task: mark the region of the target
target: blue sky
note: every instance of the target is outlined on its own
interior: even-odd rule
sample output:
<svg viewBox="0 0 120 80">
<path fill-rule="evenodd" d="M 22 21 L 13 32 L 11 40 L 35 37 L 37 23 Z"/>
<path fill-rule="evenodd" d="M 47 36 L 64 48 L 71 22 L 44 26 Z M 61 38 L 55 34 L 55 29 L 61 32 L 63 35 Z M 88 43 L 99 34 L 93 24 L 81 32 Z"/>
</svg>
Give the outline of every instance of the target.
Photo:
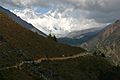
<svg viewBox="0 0 120 80">
<path fill-rule="evenodd" d="M 37 7 L 36 13 L 37 12 L 43 14 L 48 12 L 50 9 L 51 8 L 41 7 Z"/>
</svg>

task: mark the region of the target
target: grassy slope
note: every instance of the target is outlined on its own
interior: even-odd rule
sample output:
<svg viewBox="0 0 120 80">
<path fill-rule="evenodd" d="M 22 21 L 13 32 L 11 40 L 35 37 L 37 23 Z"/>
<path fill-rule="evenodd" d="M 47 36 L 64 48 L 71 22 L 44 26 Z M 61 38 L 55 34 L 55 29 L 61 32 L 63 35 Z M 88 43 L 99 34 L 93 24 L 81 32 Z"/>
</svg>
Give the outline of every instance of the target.
<svg viewBox="0 0 120 80">
<path fill-rule="evenodd" d="M 34 80 L 32 77 L 25 73 L 19 70 L 15 69 L 9 69 L 11 70 L 6 70 L 0 71 L 0 80 Z"/>
<path fill-rule="evenodd" d="M 9 58 L 9 55 L 13 55 L 14 54 L 15 56 L 12 56 L 16 58 L 16 55 L 17 56 L 22 59 L 39 58 L 42 57 L 52 57 L 66 55 L 66 56 L 69 55 L 77 54 L 83 52 L 85 52 L 85 50 L 80 48 L 72 47 L 71 47 L 67 45 L 60 44 L 45 38 L 41 36 L 36 33 L 31 32 L 31 31 L 24 28 L 19 25 L 13 21 L 6 15 L 2 13 L 0 13 L 0 35 L 2 38 L 0 42 L 1 45 L 0 45 L 1 53 L 6 54 Z M 3 49 L 4 51 L 1 50 Z M 4 44 L 4 48 L 3 46 Z M 8 50 L 9 48 L 9 52 Z M 16 53 L 17 52 L 19 53 Z"/>
<path fill-rule="evenodd" d="M 35 66 L 39 66 L 41 68 L 38 71 L 42 72 L 48 79 L 55 80 L 100 80 L 98 79 L 102 76 L 100 75 L 103 74 L 107 72 L 112 66 L 105 58 L 93 56 L 86 56 L 82 57 L 78 57 L 80 58 L 66 60 L 60 61 L 45 61 Z"/>
<path fill-rule="evenodd" d="M 50 40 L 47 39 L 22 27 L 13 21 L 6 15 L 2 13 L 0 13 L 0 67 L 13 65 L 14 64 L 17 62 L 19 62 L 22 60 L 24 60 L 32 58 L 49 57 L 62 56 L 63 54 L 66 55 L 71 55 L 79 53 L 86 51 L 80 48 L 72 47 L 71 47 L 67 45 L 59 44 Z M 108 69 L 112 67 L 106 60 L 106 59 L 98 57 L 88 56 L 84 57 L 82 57 L 74 59 L 59 61 L 45 61 L 40 64 L 37 65 L 37 68 L 39 65 L 42 69 L 45 69 L 45 71 L 43 70 L 42 73 L 45 74 L 50 71 L 52 71 L 54 74 L 52 78 L 52 80 L 60 80 L 60 78 L 63 80 L 97 80 L 101 73 L 105 73 Z M 14 69 L 9 69 L 11 70 L 0 71 L 0 79 L 3 80 L 33 80 L 32 76 L 28 75 L 29 74 L 22 71 Z M 49 77 L 50 74 L 46 75 Z"/>
<path fill-rule="evenodd" d="M 2 67 L 11 66 L 16 64 L 24 60 L 35 59 L 42 57 L 51 57 L 62 56 L 63 54 L 67 56 L 67 55 L 71 55 L 80 53 L 85 52 L 85 50 L 80 48 L 72 47 L 71 47 L 67 45 L 59 44 L 55 42 L 45 38 L 41 36 L 36 33 L 31 32 L 31 31 L 26 29 L 19 25 L 8 17 L 6 14 L 2 13 L 0 13 L 0 68 Z M 18 70 L 14 69 L 8 69 L 10 70 L 6 70 L 0 71 L 0 79 L 3 80 L 33 80 L 32 77 L 31 77 L 23 71 Z"/>
</svg>

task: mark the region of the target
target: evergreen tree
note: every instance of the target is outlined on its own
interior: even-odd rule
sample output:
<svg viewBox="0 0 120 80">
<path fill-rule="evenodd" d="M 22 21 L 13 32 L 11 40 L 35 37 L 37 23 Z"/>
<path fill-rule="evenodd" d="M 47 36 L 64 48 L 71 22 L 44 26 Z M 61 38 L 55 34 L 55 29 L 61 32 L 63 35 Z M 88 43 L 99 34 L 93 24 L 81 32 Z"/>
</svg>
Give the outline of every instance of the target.
<svg viewBox="0 0 120 80">
<path fill-rule="evenodd" d="M 47 38 L 56 42 L 57 42 L 57 39 L 55 35 L 53 37 L 50 33 Z"/>
<path fill-rule="evenodd" d="M 46 37 L 49 39 L 53 38 L 52 37 L 52 35 L 50 34 Z"/>
<path fill-rule="evenodd" d="M 54 34 L 53 39 L 56 43 L 57 41 L 57 39 L 55 35 Z"/>
</svg>

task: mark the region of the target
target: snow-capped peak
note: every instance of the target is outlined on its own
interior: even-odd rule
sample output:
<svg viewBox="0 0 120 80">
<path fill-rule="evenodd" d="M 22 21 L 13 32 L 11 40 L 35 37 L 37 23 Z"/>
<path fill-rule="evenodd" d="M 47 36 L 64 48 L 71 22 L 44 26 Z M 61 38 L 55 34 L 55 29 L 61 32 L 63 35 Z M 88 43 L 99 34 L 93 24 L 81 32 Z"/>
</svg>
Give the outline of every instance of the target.
<svg viewBox="0 0 120 80">
<path fill-rule="evenodd" d="M 47 12 L 43 14 L 39 13 L 41 12 L 37 13 L 35 10 L 29 9 L 25 9 L 23 10 L 13 10 L 12 12 L 16 14 L 22 18 L 22 19 L 27 21 L 27 22 L 32 24 L 33 25 L 38 29 L 47 34 L 50 34 L 51 33 L 57 36 L 58 37 L 63 37 L 70 32 L 77 30 L 81 30 L 91 28 L 89 27 L 94 27 L 98 26 L 97 27 L 101 25 L 102 24 L 97 23 L 95 20 L 91 19 L 86 19 L 81 17 L 79 18 L 74 17 L 71 15 L 74 15 L 74 12 L 72 12 L 72 9 L 68 9 L 62 12 L 60 12 L 60 11 L 56 9 L 57 10 L 50 10 Z"/>
</svg>

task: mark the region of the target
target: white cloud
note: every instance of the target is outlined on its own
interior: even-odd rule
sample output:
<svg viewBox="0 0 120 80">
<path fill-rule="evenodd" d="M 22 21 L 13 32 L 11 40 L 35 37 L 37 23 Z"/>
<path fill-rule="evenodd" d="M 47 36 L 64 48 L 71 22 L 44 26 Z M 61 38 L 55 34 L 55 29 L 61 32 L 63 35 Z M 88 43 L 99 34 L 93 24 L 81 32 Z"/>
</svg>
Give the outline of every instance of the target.
<svg viewBox="0 0 120 80">
<path fill-rule="evenodd" d="M 4 6 L 10 8 L 8 7 L 13 7 L 13 12 L 19 16 L 23 19 L 30 23 L 31 23 L 36 27 L 40 29 L 42 31 L 48 34 L 48 33 L 52 32 L 54 34 L 58 35 L 60 34 L 62 36 L 67 33 L 75 30 L 79 30 L 96 27 L 104 26 L 108 23 L 110 23 L 120 18 L 119 16 L 120 12 L 120 0 L 0 0 L 0 5 Z M 50 11 L 49 12 L 43 13 L 39 11 L 35 11 L 40 7 L 46 8 Z"/>
<path fill-rule="evenodd" d="M 93 19 L 87 19 L 82 16 L 83 14 L 84 16 L 84 11 L 74 11 L 74 13 L 72 8 L 68 9 L 67 9 L 62 12 L 59 12 L 59 10 L 51 10 L 46 13 L 42 14 L 38 13 L 34 10 L 29 9 L 19 10 L 14 10 L 13 12 L 19 16 L 24 20 L 25 20 L 30 23 L 34 25 L 34 26 L 42 31 L 47 34 L 51 33 L 57 35 L 59 37 L 63 36 L 69 32 L 77 30 L 87 29 L 92 27 L 96 27 L 103 26 L 103 24 L 98 23 Z M 81 15 L 78 17 L 73 16 L 79 12 L 81 12 Z"/>
</svg>

